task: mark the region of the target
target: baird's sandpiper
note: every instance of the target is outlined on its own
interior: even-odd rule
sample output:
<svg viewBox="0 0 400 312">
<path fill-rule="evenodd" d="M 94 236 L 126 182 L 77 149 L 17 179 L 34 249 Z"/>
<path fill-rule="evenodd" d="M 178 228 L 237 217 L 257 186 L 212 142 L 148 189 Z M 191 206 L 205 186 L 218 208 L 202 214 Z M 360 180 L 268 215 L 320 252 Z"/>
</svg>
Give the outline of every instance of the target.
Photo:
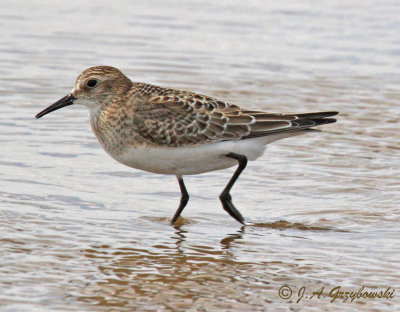
<svg viewBox="0 0 400 312">
<path fill-rule="evenodd" d="M 130 167 L 154 173 L 175 175 L 178 180 L 181 192 L 180 204 L 172 220 L 173 224 L 178 219 L 188 201 L 189 196 L 184 184 L 183 176 L 223 169 L 238 165 L 237 169 L 220 195 L 220 199 L 225 210 L 240 223 L 244 224 L 244 218 L 232 202 L 230 190 L 247 164 L 247 160 L 254 160 L 261 156 L 267 144 L 280 139 L 305 133 L 313 127 L 337 121 L 330 117 L 339 113 L 334 111 L 296 114 L 280 114 L 244 109 L 211 97 L 190 92 L 161 87 L 145 83 L 133 82 L 118 69 L 108 66 L 97 66 L 86 69 L 78 76 L 71 92 L 35 116 L 39 118 L 53 111 L 72 104 L 80 104 L 89 108 L 91 128 L 105 151 L 118 161 Z"/>
</svg>

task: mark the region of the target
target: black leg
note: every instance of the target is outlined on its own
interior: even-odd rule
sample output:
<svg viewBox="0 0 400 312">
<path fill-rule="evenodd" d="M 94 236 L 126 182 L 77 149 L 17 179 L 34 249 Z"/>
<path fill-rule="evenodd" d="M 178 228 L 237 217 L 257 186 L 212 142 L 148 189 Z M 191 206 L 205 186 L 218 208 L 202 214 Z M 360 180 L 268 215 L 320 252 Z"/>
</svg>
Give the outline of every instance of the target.
<svg viewBox="0 0 400 312">
<path fill-rule="evenodd" d="M 228 154 L 224 156 L 238 160 L 239 163 L 238 167 L 228 183 L 220 195 L 220 199 L 222 203 L 224 209 L 235 219 L 240 223 L 245 224 L 245 220 L 239 211 L 235 207 L 232 202 L 232 197 L 231 199 L 230 191 L 239 176 L 245 168 L 247 164 L 247 160 L 246 156 L 233 153 Z"/>
<path fill-rule="evenodd" d="M 181 192 L 181 197 L 180 204 L 174 216 L 171 221 L 171 223 L 175 223 L 178 219 L 180 215 L 185 207 L 189 199 L 189 195 L 184 184 L 183 178 L 181 176 L 177 176 Z"/>
</svg>

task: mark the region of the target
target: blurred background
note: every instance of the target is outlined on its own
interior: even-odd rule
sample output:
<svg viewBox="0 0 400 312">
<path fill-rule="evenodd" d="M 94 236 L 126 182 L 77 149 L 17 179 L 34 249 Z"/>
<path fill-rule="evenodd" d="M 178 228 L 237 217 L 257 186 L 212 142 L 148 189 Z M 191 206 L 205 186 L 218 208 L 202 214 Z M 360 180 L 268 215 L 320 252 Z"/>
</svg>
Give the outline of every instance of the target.
<svg viewBox="0 0 400 312">
<path fill-rule="evenodd" d="M 358 291 L 363 285 L 368 292 L 399 288 L 399 244 L 400 57 L 400 5 L 398 1 L 349 0 L 327 1 L 121 1 L 46 1 L 34 2 L 3 0 L 0 5 L 0 142 L 0 311 L 268 311 L 394 311 L 400 308 L 398 295 L 390 299 L 357 299 L 350 303 L 338 298 L 332 303 L 328 292 L 339 285 L 343 291 Z M 324 131 L 269 144 L 264 156 L 249 165 L 231 192 L 235 203 L 250 225 L 243 227 L 226 214 L 217 198 L 234 169 L 187 177 L 185 181 L 191 197 L 180 224 L 170 227 L 169 222 L 179 203 L 180 192 L 175 177 L 151 174 L 125 167 L 113 160 L 103 151 L 91 132 L 86 108 L 70 106 L 38 120 L 33 119 L 36 113 L 70 92 L 76 77 L 83 69 L 95 65 L 109 65 L 117 67 L 133 80 L 198 92 L 248 108 L 276 112 L 340 111 L 338 123 L 324 127 Z M 290 298 L 282 299 L 278 292 L 282 285 L 289 285 L 293 292 Z M 323 286 L 326 298 L 309 298 Z M 305 296 L 296 304 L 302 286 Z"/>
</svg>

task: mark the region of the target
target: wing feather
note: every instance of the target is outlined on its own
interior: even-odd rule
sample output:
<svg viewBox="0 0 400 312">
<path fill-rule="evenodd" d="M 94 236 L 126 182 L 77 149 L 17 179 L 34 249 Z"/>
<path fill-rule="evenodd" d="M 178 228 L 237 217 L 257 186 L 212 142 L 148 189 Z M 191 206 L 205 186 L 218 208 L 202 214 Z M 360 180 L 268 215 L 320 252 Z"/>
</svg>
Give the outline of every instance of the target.
<svg viewBox="0 0 400 312">
<path fill-rule="evenodd" d="M 142 99 L 135 109 L 134 120 L 136 131 L 145 141 L 152 144 L 170 146 L 194 145 L 209 142 L 244 139 L 268 135 L 288 131 L 297 131 L 332 122 L 337 120 L 328 117 L 336 115 L 338 112 L 324 112 L 300 114 L 277 114 L 259 111 L 241 109 L 240 107 L 205 96 L 190 92 L 163 88 L 146 84 L 137 83 L 136 88 Z"/>
</svg>

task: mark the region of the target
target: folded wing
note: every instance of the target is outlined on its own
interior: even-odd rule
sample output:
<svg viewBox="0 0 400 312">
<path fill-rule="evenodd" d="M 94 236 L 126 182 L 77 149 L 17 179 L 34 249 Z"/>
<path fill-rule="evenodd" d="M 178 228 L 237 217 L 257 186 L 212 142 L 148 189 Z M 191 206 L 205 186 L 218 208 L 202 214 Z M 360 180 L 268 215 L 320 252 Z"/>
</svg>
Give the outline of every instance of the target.
<svg viewBox="0 0 400 312">
<path fill-rule="evenodd" d="M 165 146 L 195 145 L 210 142 L 245 139 L 275 134 L 281 132 L 298 131 L 321 125 L 335 122 L 337 119 L 327 118 L 337 114 L 337 112 L 324 112 L 300 114 L 278 114 L 241 109 L 240 107 L 205 96 L 189 92 L 162 88 L 141 83 L 142 89 L 141 98 L 147 92 L 149 97 L 136 107 L 134 116 L 135 131 L 148 143 Z"/>
</svg>

